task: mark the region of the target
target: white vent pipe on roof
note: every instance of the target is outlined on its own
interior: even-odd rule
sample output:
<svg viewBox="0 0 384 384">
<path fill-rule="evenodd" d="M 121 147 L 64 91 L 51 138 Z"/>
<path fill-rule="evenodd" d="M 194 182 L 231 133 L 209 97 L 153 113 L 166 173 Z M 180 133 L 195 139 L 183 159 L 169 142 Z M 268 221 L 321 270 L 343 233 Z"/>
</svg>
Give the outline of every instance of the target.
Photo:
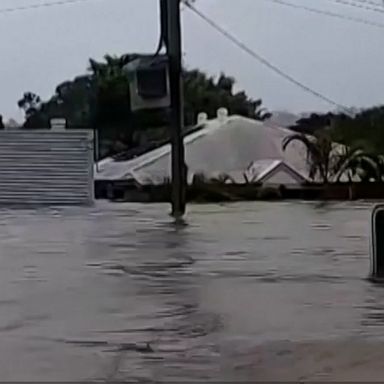
<svg viewBox="0 0 384 384">
<path fill-rule="evenodd" d="M 208 117 L 207 113 L 203 112 L 201 113 L 199 113 L 197 119 L 197 124 L 200 125 L 201 125 L 207 122 L 208 121 Z"/>
<path fill-rule="evenodd" d="M 218 119 L 220 123 L 222 123 L 226 122 L 227 119 L 229 114 L 228 110 L 225 108 L 219 108 L 217 112 L 217 119 Z"/>
</svg>

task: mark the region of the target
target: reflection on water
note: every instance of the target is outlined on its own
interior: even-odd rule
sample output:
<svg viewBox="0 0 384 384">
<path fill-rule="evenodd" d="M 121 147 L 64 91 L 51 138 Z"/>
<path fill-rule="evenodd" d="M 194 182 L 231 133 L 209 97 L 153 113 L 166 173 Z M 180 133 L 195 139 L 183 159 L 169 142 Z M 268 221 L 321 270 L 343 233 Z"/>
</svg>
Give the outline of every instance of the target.
<svg viewBox="0 0 384 384">
<path fill-rule="evenodd" d="M 167 215 L 168 206 L 112 205 L 103 203 L 92 209 L 65 209 L 30 211 L 1 210 L 0 219 L 0 371 L 2 380 L 155 380 L 243 378 L 247 369 L 240 356 L 257 345 L 285 340 L 326 340 L 336 338 L 382 338 L 384 322 L 384 287 L 371 285 L 366 279 L 369 269 L 368 244 L 370 203 L 327 205 L 279 203 L 275 204 L 258 203 L 221 206 L 205 205 L 192 207 L 185 224 L 174 226 Z"/>
</svg>

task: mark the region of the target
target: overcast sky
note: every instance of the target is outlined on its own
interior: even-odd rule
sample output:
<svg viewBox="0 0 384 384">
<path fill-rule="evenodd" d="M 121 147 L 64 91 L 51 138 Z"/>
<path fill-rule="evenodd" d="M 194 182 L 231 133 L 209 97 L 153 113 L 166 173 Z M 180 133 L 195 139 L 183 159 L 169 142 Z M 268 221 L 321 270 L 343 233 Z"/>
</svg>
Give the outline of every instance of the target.
<svg viewBox="0 0 384 384">
<path fill-rule="evenodd" d="M 105 53 L 116 54 L 131 52 L 150 52 L 155 49 L 158 39 L 158 0 L 95 0 L 86 2 L 19 12 L 0 14 L 0 112 L 7 117 L 20 117 L 16 102 L 26 90 L 40 94 L 43 99 L 51 96 L 57 84 L 85 72 L 88 58 L 101 58 Z M 302 82 L 342 104 L 358 107 L 384 103 L 384 29 L 350 22 L 285 7 L 266 0 L 197 0 L 196 6 L 213 18 L 258 52 Z M 214 75 L 222 71 L 237 78 L 238 87 L 245 89 L 250 96 L 263 99 L 269 110 L 281 109 L 293 111 L 324 110 L 333 108 L 322 101 L 304 92 L 261 65 L 224 38 L 189 11 L 184 11 L 183 15 L 185 60 L 188 67 L 198 67 Z M 329 0 L 288 0 L 297 4 L 302 4 L 384 23 L 384 14 L 370 12 L 338 5 Z M 48 0 L 0 0 L 0 9 L 39 3 Z"/>
</svg>

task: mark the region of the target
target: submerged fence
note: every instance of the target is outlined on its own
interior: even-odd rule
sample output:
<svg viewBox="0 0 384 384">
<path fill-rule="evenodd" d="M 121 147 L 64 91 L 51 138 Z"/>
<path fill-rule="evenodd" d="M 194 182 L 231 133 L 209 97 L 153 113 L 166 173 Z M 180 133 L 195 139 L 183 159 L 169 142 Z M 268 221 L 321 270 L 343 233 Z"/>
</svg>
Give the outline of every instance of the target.
<svg viewBox="0 0 384 384">
<path fill-rule="evenodd" d="M 89 205 L 93 203 L 94 188 L 93 173 L 93 136 L 91 131 L 81 130 L 65 130 L 61 131 L 43 130 L 8 130 L 0 131 L 0 205 Z"/>
</svg>

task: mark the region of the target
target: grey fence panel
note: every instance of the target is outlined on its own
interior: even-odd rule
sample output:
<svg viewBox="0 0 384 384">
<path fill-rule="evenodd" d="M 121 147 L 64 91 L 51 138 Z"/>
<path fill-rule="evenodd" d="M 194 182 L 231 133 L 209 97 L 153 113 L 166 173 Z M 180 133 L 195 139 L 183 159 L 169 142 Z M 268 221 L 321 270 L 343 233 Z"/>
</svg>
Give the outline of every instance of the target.
<svg viewBox="0 0 384 384">
<path fill-rule="evenodd" d="M 93 137 L 91 131 L 81 130 L 54 131 L 48 130 L 16 130 L 8 131 L 0 131 L 0 205 L 92 205 L 94 198 L 93 163 Z"/>
</svg>

